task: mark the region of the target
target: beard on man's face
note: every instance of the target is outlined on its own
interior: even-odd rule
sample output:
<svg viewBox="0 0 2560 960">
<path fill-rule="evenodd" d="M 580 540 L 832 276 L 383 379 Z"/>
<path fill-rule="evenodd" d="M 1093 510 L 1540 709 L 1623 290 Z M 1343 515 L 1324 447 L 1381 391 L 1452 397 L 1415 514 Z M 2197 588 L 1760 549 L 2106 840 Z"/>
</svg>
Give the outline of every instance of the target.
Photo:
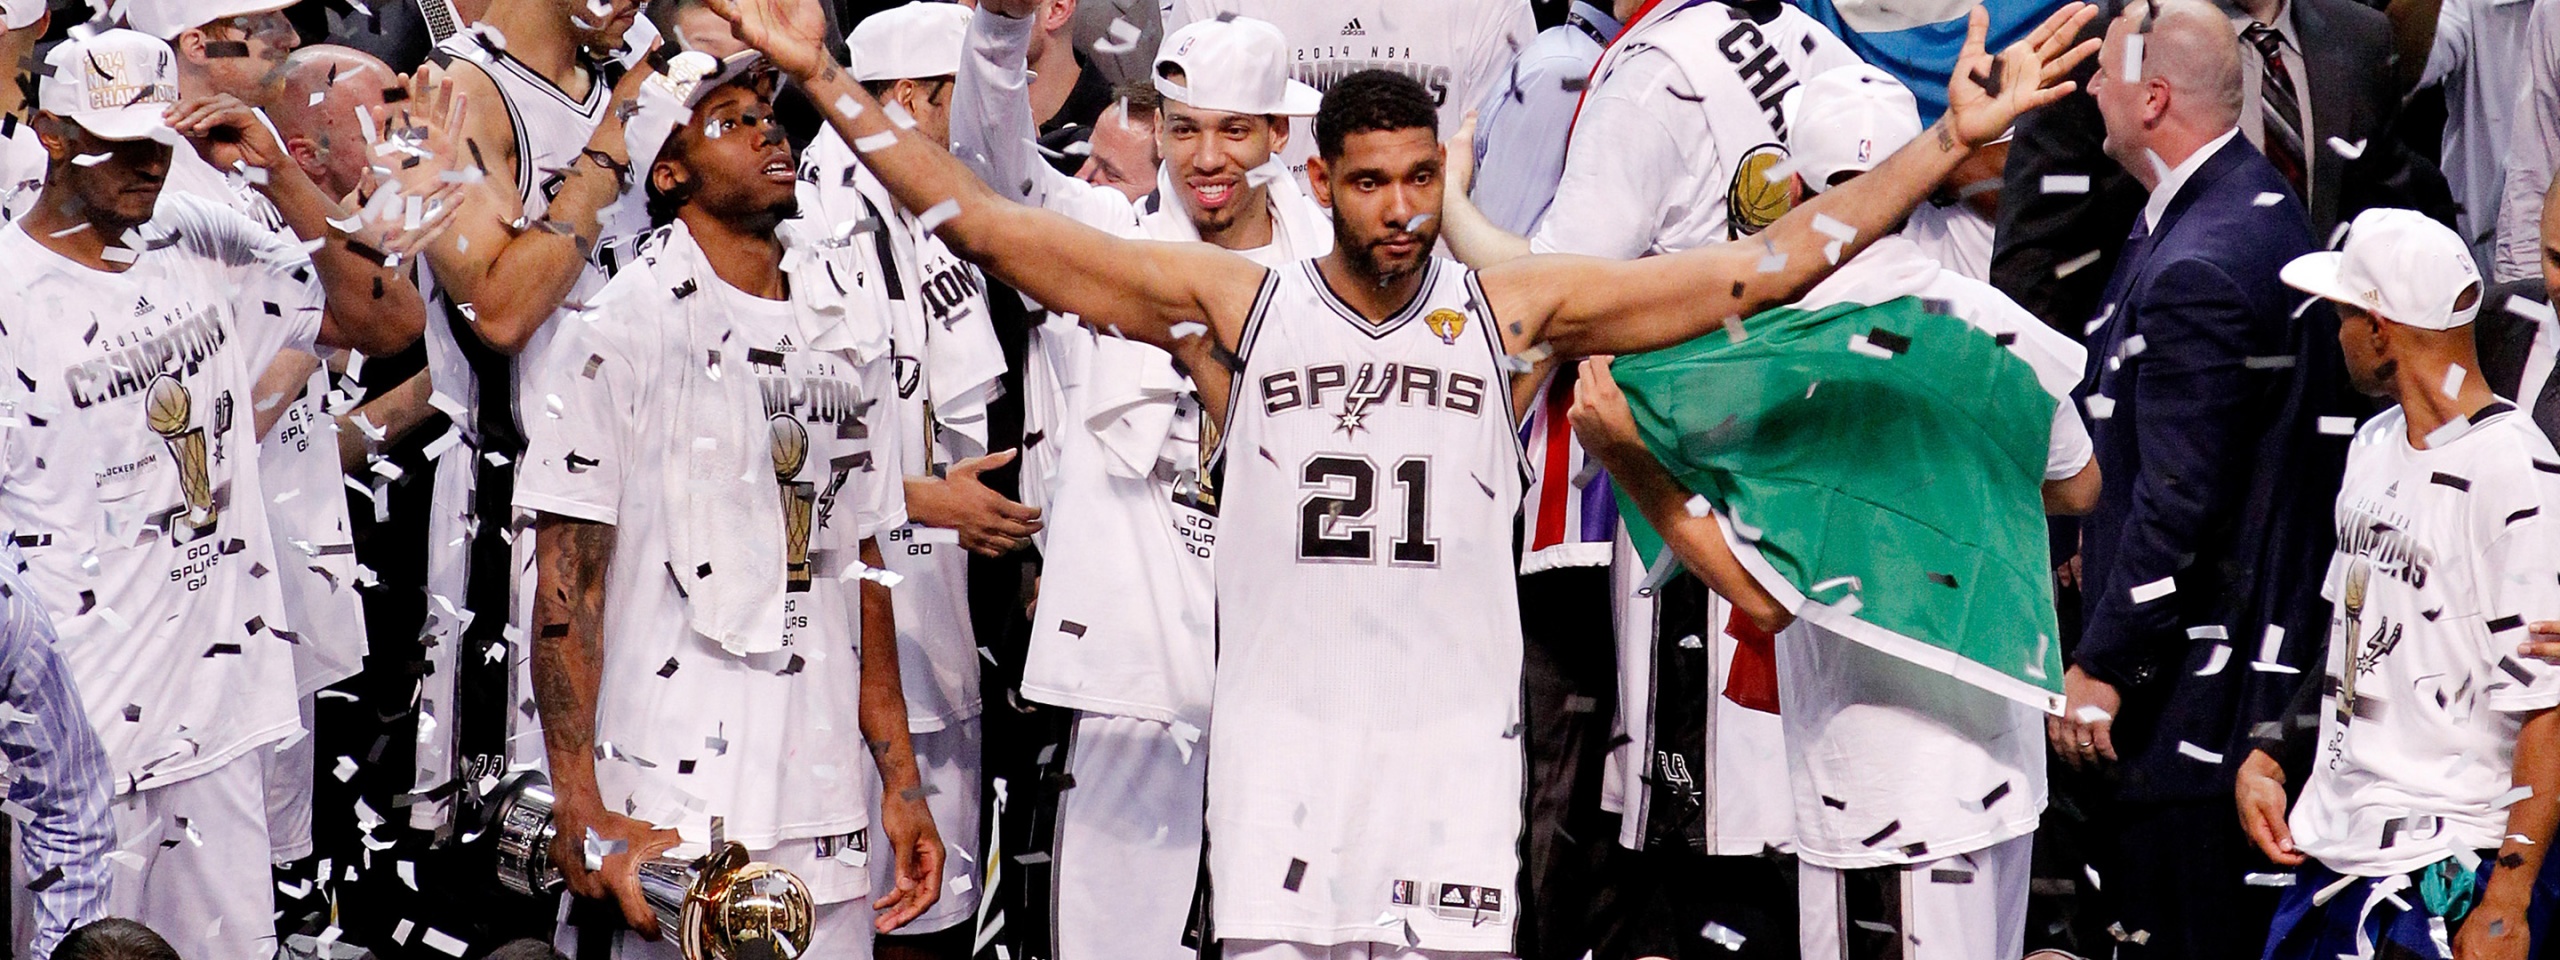
<svg viewBox="0 0 2560 960">
<path fill-rule="evenodd" d="M 1395 282 L 1418 271 L 1430 257 L 1440 233 L 1437 216 L 1421 217 L 1422 222 L 1413 229 L 1396 229 L 1391 227 L 1377 234 L 1362 237 L 1347 220 L 1338 206 L 1332 212 L 1336 247 L 1357 274 L 1381 286 Z M 1412 240 L 1415 253 L 1399 257 L 1390 257 L 1379 250 L 1384 244 Z"/>
</svg>

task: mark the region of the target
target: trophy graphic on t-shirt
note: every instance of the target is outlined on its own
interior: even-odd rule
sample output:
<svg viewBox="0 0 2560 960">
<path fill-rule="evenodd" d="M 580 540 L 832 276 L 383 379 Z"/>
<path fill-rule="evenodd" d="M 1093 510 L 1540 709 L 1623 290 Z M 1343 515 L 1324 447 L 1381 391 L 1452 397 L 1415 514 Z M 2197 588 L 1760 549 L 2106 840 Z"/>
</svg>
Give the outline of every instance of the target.
<svg viewBox="0 0 2560 960">
<path fill-rule="evenodd" d="M 772 460 L 781 498 L 786 540 L 786 592 L 805 592 L 810 588 L 811 572 L 808 557 L 808 545 L 811 532 L 815 485 L 794 480 L 807 461 L 809 439 L 805 427 L 786 413 L 770 417 Z"/>
<path fill-rule="evenodd" d="M 2338 699 L 2337 716 L 2342 725 L 2351 723 L 2358 706 L 2356 692 L 2358 675 L 2370 667 L 2371 661 L 2364 655 L 2361 623 L 2371 572 L 2371 566 L 2361 557 L 2351 560 L 2345 572 L 2340 602 L 2344 631 L 2344 663 Z"/>
<path fill-rule="evenodd" d="M 218 509 L 208 468 L 208 446 L 204 427 L 191 427 L 192 398 L 189 390 L 175 378 L 163 373 L 149 386 L 145 400 L 149 428 L 164 438 L 179 471 L 184 507 L 176 519 L 184 521 L 189 533 L 180 539 L 191 540 L 211 532 L 218 520 Z"/>
</svg>

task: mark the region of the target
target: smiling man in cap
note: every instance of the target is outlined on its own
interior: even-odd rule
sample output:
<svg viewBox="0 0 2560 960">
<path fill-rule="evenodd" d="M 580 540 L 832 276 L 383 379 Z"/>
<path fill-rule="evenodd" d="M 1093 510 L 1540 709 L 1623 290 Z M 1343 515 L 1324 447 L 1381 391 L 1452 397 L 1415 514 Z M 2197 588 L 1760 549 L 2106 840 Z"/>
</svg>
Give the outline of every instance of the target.
<svg viewBox="0 0 2560 960">
<path fill-rule="evenodd" d="M 51 166 L 34 209 L 0 234 L 0 262 L 11 263 L 17 295 L 0 305 L 0 348 L 22 375 L 9 382 L 12 429 L 0 458 L 0 526 L 26 546 L 27 584 L 54 617 L 65 657 L 105 750 L 119 801 L 113 809 L 121 862 L 109 911 L 140 919 L 189 944 L 191 958 L 253 960 L 273 954 L 264 753 L 299 731 L 290 650 L 251 415 L 256 375 L 281 348 L 326 345 L 394 353 L 418 337 L 424 311 L 406 280 L 315 266 L 311 258 L 350 259 L 344 239 L 326 239 L 312 253 L 223 206 L 162 189 L 179 136 L 164 116 L 178 100 L 174 53 L 161 40 L 131 30 L 75 35 L 50 53 L 36 120 Z M 318 193 L 288 162 L 277 167 L 278 203 L 299 211 Z M 209 122 L 205 107 L 179 107 L 175 123 L 194 130 Z"/>
<path fill-rule="evenodd" d="M 1073 790 L 1014 793 L 1016 809 L 1041 809 L 1056 797 L 1051 871 L 1015 873 L 1052 889 L 1003 902 L 1052 915 L 1008 918 L 1010 936 L 1048 937 L 1057 960 L 1174 960 L 1194 953 L 1182 943 L 1198 866 L 1207 763 L 1195 752 L 1211 716 L 1217 500 L 1202 449 L 1217 442 L 1185 366 L 1217 362 L 1202 351 L 1183 356 L 1063 321 L 1037 328 L 1029 363 L 1051 365 L 1058 377 L 1025 379 L 1052 388 L 1025 401 L 1051 421 L 1033 425 L 1054 442 L 1026 451 L 1027 475 L 1046 480 L 1057 521 L 1041 545 L 1046 561 L 1020 689 L 1026 699 L 1075 711 L 1072 733 L 1050 767 L 1074 778 Z M 1335 238 L 1326 214 L 1275 158 L 1293 135 L 1305 136 L 1321 95 L 1287 76 L 1287 42 L 1271 24 L 1247 18 L 1205 20 L 1179 28 L 1159 46 L 1152 75 L 1156 119 L 1139 130 L 1163 152 L 1163 168 L 1144 173 L 1152 189 L 1140 199 L 1056 172 L 1031 145 L 1032 107 L 1023 70 L 1039 0 L 1007 0 L 980 6 L 953 104 L 955 150 L 992 190 L 1118 235 L 1176 242 L 1204 241 L 1276 269 L 1330 252 Z M 1096 139 L 1123 132 L 1106 119 Z M 1015 941 L 1016 952 L 1032 952 L 1038 942 Z"/>
<path fill-rule="evenodd" d="M 2327 958 L 2387 943 L 2417 957 L 2522 958 L 2544 938 L 2548 892 L 2534 889 L 2560 807 L 2560 669 L 2516 656 L 2528 623 L 2560 614 L 2560 457 L 2526 414 L 2493 392 L 2481 374 L 2471 330 L 2484 289 L 2467 247 L 2455 233 L 2414 211 L 2385 208 L 2359 214 L 2342 250 L 2307 253 L 2283 267 L 2284 283 L 2333 303 L 2349 377 L 2360 392 L 2399 401 L 2357 430 L 2335 506 L 2337 544 L 2321 588 L 2333 605 L 2316 752 L 2298 807 L 2284 817 L 2281 784 L 2264 803 L 2242 803 L 2241 818 L 2263 854 L 2280 865 L 2301 864 L 2298 879 L 2283 891 L 2265 950 L 2267 958 Z M 2276 765 L 2254 751 L 2245 768 L 2262 776 Z"/>
</svg>

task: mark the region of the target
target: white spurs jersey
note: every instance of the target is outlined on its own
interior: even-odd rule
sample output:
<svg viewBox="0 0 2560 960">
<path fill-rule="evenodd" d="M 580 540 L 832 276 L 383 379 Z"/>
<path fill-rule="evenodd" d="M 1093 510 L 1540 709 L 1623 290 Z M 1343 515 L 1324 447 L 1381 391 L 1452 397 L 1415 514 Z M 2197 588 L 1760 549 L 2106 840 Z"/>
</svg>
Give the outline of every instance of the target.
<svg viewBox="0 0 2560 960">
<path fill-rule="evenodd" d="M 1512 951 L 1523 760 L 1516 733 L 1522 648 L 1510 542 L 1527 467 L 1516 437 L 1496 320 L 1469 270 L 1433 257 L 1414 300 L 1374 325 L 1336 297 L 1310 260 L 1270 272 L 1239 343 L 1240 368 L 1222 446 L 1221 535 L 1217 568 L 1219 634 L 1207 814 L 1216 936 L 1328 944 L 1373 941 L 1436 951 Z"/>
<path fill-rule="evenodd" d="M 436 47 L 439 63 L 465 59 L 491 79 L 513 131 L 516 156 L 515 184 L 529 230 L 542 219 L 562 183 L 560 172 L 576 161 L 603 119 L 612 94 L 602 72 L 588 60 L 593 77 L 585 96 L 575 99 L 503 49 L 503 43 L 474 28 L 455 34 Z M 456 657 L 469 614 L 462 607 L 467 588 L 471 504 L 477 455 L 469 447 L 456 447 L 438 462 L 428 532 L 429 649 L 432 669 L 424 680 L 421 709 L 436 727 L 418 742 L 416 790 L 426 793 L 448 782 L 453 768 Z M 448 311 L 447 299 L 422 264 L 421 283 L 432 299 L 424 334 L 430 378 L 441 409 L 475 411 L 480 407 L 481 388 Z M 563 315 L 555 313 L 515 357 L 517 412 L 543 404 L 537 383 Z M 645 210 L 628 196 L 601 216 L 602 250 L 612 250 L 646 231 Z M 568 296 L 569 302 L 582 302 L 601 291 L 607 272 L 591 260 Z M 520 536 L 514 546 L 515 582 L 530 583 L 531 536 Z M 443 819 L 443 804 L 413 805 L 412 824 L 430 830 Z M 540 737 L 513 735 L 509 744 L 519 760 L 539 760 Z M 517 656 L 516 688 L 529 690 L 529 661 Z M 510 726 L 531 724 L 523 711 L 509 711 Z M 520 591 L 518 607 L 529 606 L 530 592 Z"/>
</svg>

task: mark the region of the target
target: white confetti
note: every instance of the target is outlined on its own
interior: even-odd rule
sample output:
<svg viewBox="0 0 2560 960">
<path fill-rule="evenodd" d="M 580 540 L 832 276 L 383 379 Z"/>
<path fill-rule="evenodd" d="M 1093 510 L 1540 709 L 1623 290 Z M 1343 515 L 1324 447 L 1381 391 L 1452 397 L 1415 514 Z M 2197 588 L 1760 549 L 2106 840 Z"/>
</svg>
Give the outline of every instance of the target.
<svg viewBox="0 0 2560 960">
<path fill-rule="evenodd" d="M 2134 586 L 2129 591 L 2130 598 L 2134 604 L 2144 604 L 2173 594 L 2177 588 L 2174 577 L 2164 577 L 2151 582 Z"/>
<path fill-rule="evenodd" d="M 929 208 L 919 216 L 918 221 L 921 230 L 929 234 L 934 232 L 941 226 L 961 214 L 959 205 L 955 199 L 945 199 Z"/>
<path fill-rule="evenodd" d="M 2091 178 L 2087 175 L 2044 175 L 2041 182 L 2042 192 L 2046 194 L 2085 194 L 2090 190 Z"/>
<path fill-rule="evenodd" d="M 338 757 L 332 771 L 333 776 L 341 782 L 349 782 L 359 768 L 358 764 L 349 756 L 343 756 Z"/>
<path fill-rule="evenodd" d="M 2198 676 L 2211 676 L 2219 674 L 2227 666 L 2233 651 L 2228 644 L 2216 644 L 2210 654 L 2207 663 L 2194 674 Z"/>
<path fill-rule="evenodd" d="M 2458 398 L 2460 389 L 2466 380 L 2467 374 L 2467 369 L 2457 363 L 2449 365 L 2445 373 L 2441 387 L 2443 394 L 2449 399 Z"/>
<path fill-rule="evenodd" d="M 849 94 L 838 96 L 833 106 L 837 113 L 849 120 L 860 116 L 865 111 L 859 101 Z"/>
<path fill-rule="evenodd" d="M 1826 214 L 1816 213 L 1813 219 L 1812 228 L 1817 232 L 1841 242 L 1853 241 L 1857 234 L 1855 228 Z"/>
<path fill-rule="evenodd" d="M 1684 503 L 1684 508 L 1688 515 L 1694 518 L 1704 518 L 1711 512 L 1712 508 L 1708 500 L 1702 496 L 1693 495 Z"/>
<path fill-rule="evenodd" d="M 1176 340 L 1184 340 L 1205 335 L 1208 331 L 1207 325 L 1194 321 L 1182 321 L 1170 326 L 1169 333 Z"/>
<path fill-rule="evenodd" d="M 1701 937 L 1730 951 L 1737 952 L 1741 950 L 1746 941 L 1746 936 L 1720 923 L 1710 921 L 1701 931 Z"/>
<path fill-rule="evenodd" d="M 424 945 L 451 956 L 460 957 L 465 952 L 467 944 L 462 940 L 432 928 L 426 928 L 420 942 Z"/>
<path fill-rule="evenodd" d="M 1115 17 L 1108 29 L 1107 36 L 1098 39 L 1091 45 L 1094 52 L 1108 56 L 1115 56 L 1133 51 L 1141 38 L 1141 30 L 1123 18 Z"/>
<path fill-rule="evenodd" d="M 2560 319 L 2551 305 L 2520 295 L 2511 295 L 2504 305 L 2510 313 L 2536 321 L 2541 324 L 2550 324 Z"/>
<path fill-rule="evenodd" d="M 876 134 L 857 138 L 854 144 L 857 150 L 863 153 L 877 152 L 896 145 L 898 139 L 895 131 L 883 131 Z"/>
<path fill-rule="evenodd" d="M 2252 206 L 2261 208 L 2273 206 L 2281 202 L 2284 198 L 2283 194 L 2276 192 L 2262 192 L 2253 197 Z"/>
<path fill-rule="evenodd" d="M 2222 754 L 2208 750 L 2191 742 L 2182 740 L 2178 743 L 2178 750 L 2180 754 L 2207 764 L 2220 764 L 2223 759 Z"/>
<path fill-rule="evenodd" d="M 911 131 L 917 129 L 917 121 L 899 102 L 889 101 L 882 104 L 882 112 L 898 129 Z"/>
<path fill-rule="evenodd" d="M 2058 279 L 2068 276 L 2095 263 L 2102 255 L 2102 251 L 2092 250 L 2056 265 L 2053 275 Z"/>
<path fill-rule="evenodd" d="M 2338 436 L 2352 436 L 2358 431 L 2356 418 L 2344 416 L 2320 416 L 2317 421 L 2317 429 L 2320 434 Z"/>
<path fill-rule="evenodd" d="M 2100 394 L 2092 394 L 2083 399 L 2090 420 L 2106 420 L 2111 418 L 2116 404 L 2113 398 Z"/>
<path fill-rule="evenodd" d="M 100 153 L 93 154 L 82 154 L 74 157 L 72 162 L 76 165 L 83 167 L 92 167 L 105 162 L 111 158 L 112 154 Z"/>
<path fill-rule="evenodd" d="M 1872 357 L 1890 360 L 1895 356 L 1894 352 L 1874 343 L 1863 333 L 1853 333 L 1849 340 L 1848 348 L 1853 352 Z"/>
<path fill-rule="evenodd" d="M 2326 141 L 2331 150 L 2348 160 L 2357 160 L 2366 149 L 2367 141 L 2362 138 L 2351 143 L 2339 137 L 2331 136 Z"/>
<path fill-rule="evenodd" d="M 2128 35 L 2124 48 L 2122 67 L 2123 82 L 2130 84 L 2141 82 L 2145 37 L 2138 33 Z"/>
<path fill-rule="evenodd" d="M 2111 713 L 2093 704 L 2080 707 L 2074 714 L 2075 719 L 2084 724 L 2092 724 L 2111 721 L 2112 717 Z"/>
<path fill-rule="evenodd" d="M 2278 662 L 2286 632 L 2281 625 L 2270 624 L 2262 639 L 2261 645 L 2255 663 L 2282 666 Z"/>
<path fill-rule="evenodd" d="M 2260 873 L 2255 872 L 2244 874 L 2244 885 L 2264 887 L 2291 887 L 2297 882 L 2297 875 L 2290 873 Z"/>
<path fill-rule="evenodd" d="M 2533 796 L 2535 791 L 2530 784 L 2516 786 L 2502 794 L 2493 801 L 2492 809 L 2504 809 Z"/>
</svg>

